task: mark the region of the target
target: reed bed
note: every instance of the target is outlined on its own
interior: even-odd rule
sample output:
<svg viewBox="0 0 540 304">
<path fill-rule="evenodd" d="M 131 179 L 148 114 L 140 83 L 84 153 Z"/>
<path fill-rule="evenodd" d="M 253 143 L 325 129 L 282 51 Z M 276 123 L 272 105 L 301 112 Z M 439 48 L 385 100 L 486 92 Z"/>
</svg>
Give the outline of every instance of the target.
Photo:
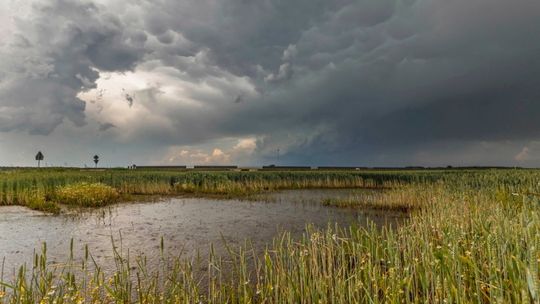
<svg viewBox="0 0 540 304">
<path fill-rule="evenodd" d="M 345 227 L 330 226 L 321 230 L 311 229 L 300 239 L 293 239 L 286 233 L 275 239 L 261 256 L 248 248 L 231 248 L 229 256 L 221 257 L 213 254 L 201 260 L 166 259 L 163 252 L 160 258 L 161 266 L 154 270 L 148 270 L 145 257 L 129 257 L 129 253 L 115 249 L 116 270 L 106 274 L 93 264 L 91 254 L 87 252 L 83 258 L 70 260 L 67 267 L 55 267 L 46 262 L 46 250 L 36 255 L 34 265 L 27 267 L 23 266 L 13 276 L 0 278 L 0 303 L 7 303 L 180 303 L 539 303 L 540 281 L 540 227 L 539 176 L 537 171 L 505 171 L 451 173 L 430 181 L 411 178 L 408 184 L 389 196 L 423 206 L 413 212 L 405 224 L 381 229 L 373 224 Z M 208 273 L 200 278 L 193 270 L 200 262 L 206 266 Z"/>
<path fill-rule="evenodd" d="M 396 189 L 390 189 L 383 191 L 367 191 L 341 198 L 327 198 L 322 201 L 323 206 L 330 206 L 342 208 L 363 209 L 387 211 L 402 212 L 407 213 L 425 208 L 429 199 L 424 192 L 419 192 L 416 186 L 403 186 Z"/>
<path fill-rule="evenodd" d="M 202 172 L 168 171 L 107 170 L 94 171 L 70 169 L 46 169 L 42 170 L 22 170 L 0 171 L 0 205 L 20 205 L 44 211 L 51 210 L 59 210 L 57 203 L 69 203 L 63 198 L 69 196 L 69 192 L 86 198 L 78 200 L 71 195 L 71 201 L 77 201 L 76 205 L 91 207 L 100 206 L 118 201 L 113 195 L 110 200 L 104 201 L 97 205 L 93 202 L 99 201 L 103 191 L 97 189 L 103 186 L 111 187 L 121 198 L 133 195 L 180 195 L 185 194 L 208 195 L 217 195 L 231 198 L 246 196 L 263 192 L 284 189 L 323 188 L 348 188 L 353 187 L 380 188 L 397 187 L 412 177 L 402 173 L 313 172 Z M 419 180 L 433 177 L 427 174 L 413 177 Z M 103 185 L 85 190 L 90 185 Z M 81 192 L 75 189 L 81 187 Z M 63 189 L 70 189 L 66 193 Z"/>
</svg>

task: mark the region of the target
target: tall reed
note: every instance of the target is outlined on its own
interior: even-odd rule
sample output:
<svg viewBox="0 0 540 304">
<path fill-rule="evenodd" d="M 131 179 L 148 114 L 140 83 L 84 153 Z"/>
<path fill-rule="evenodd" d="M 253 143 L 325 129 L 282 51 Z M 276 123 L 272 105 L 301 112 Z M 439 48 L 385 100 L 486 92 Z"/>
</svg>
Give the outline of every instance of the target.
<svg viewBox="0 0 540 304">
<path fill-rule="evenodd" d="M 491 172 L 467 172 L 444 176 L 432 181 L 411 181 L 396 198 L 422 205 L 405 224 L 381 229 L 372 224 L 347 227 L 330 226 L 320 230 L 311 228 L 301 239 L 293 239 L 286 233 L 275 239 L 260 256 L 248 248 L 230 248 L 229 256 L 217 256 L 211 252 L 207 259 L 198 260 L 168 259 L 164 252 L 159 258 L 161 267 L 148 269 L 146 257 L 130 257 L 129 253 L 115 249 L 116 270 L 105 274 L 97 265 L 93 265 L 90 252 L 80 261 L 67 263 L 71 267 L 56 267 L 46 263 L 46 250 L 37 256 L 31 269 L 23 266 L 13 277 L 2 277 L 0 303 L 74 303 L 81 301 L 94 303 L 400 303 L 538 303 L 540 280 L 540 211 L 538 175 L 535 171 L 495 171 Z M 207 274 L 201 277 L 193 271 L 200 263 L 207 268 Z"/>
</svg>

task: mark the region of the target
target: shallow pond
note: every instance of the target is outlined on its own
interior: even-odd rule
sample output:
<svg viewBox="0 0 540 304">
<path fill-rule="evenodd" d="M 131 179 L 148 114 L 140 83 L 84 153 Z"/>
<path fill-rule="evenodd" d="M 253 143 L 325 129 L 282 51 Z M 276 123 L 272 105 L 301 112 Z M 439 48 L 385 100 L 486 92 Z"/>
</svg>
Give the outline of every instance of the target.
<svg viewBox="0 0 540 304">
<path fill-rule="evenodd" d="M 344 225 L 354 224 L 361 225 L 369 218 L 379 225 L 396 224 L 402 219 L 402 215 L 389 213 L 373 213 L 350 209 L 343 209 L 322 206 L 321 202 L 324 198 L 354 195 L 367 190 L 349 189 L 339 190 L 295 190 L 272 193 L 254 201 L 225 200 L 202 198 L 168 198 L 154 202 L 124 203 L 75 215 L 66 214 L 57 216 L 45 215 L 43 213 L 16 206 L 0 207 L 0 260 L 5 257 L 5 269 L 8 273 L 23 263 L 31 261 L 34 250 L 39 251 L 43 242 L 47 242 L 49 262 L 66 262 L 69 256 L 70 240 L 74 240 L 76 255 L 81 256 L 83 244 L 88 244 L 90 251 L 98 263 L 105 268 L 113 266 L 111 237 L 115 240 L 116 244 L 129 249 L 132 256 L 144 253 L 148 258 L 159 254 L 161 237 L 163 237 L 166 253 L 176 256 L 182 254 L 187 257 L 193 257 L 198 251 L 202 255 L 206 254 L 211 244 L 215 244 L 218 253 L 224 253 L 224 242 L 232 246 L 245 244 L 245 240 L 250 240 L 253 247 L 261 249 L 282 231 L 290 231 L 293 237 L 299 237 L 305 230 L 307 223 L 324 228 L 329 222 Z"/>
</svg>

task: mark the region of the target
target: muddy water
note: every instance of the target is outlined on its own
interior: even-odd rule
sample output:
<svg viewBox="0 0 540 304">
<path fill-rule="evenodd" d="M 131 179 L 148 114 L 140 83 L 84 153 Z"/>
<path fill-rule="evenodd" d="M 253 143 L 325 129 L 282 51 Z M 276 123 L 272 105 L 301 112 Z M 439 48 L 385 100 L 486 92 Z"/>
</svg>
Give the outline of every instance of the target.
<svg viewBox="0 0 540 304">
<path fill-rule="evenodd" d="M 158 255 L 160 251 L 160 241 L 163 236 L 166 253 L 176 256 L 181 254 L 186 257 L 194 257 L 197 252 L 204 256 L 211 244 L 216 244 L 218 252 L 224 252 L 223 245 L 224 241 L 233 246 L 245 244 L 245 240 L 250 240 L 254 247 L 261 249 L 282 231 L 290 231 L 293 236 L 300 236 L 305 230 L 307 223 L 323 228 L 329 223 L 337 223 L 341 225 L 356 224 L 364 224 L 368 218 L 381 225 L 398 222 L 400 218 L 397 214 L 367 213 L 357 210 L 322 207 L 321 202 L 324 198 L 357 195 L 359 190 L 295 190 L 276 193 L 262 197 L 256 201 L 221 200 L 204 198 L 174 198 L 151 202 L 121 204 L 76 215 L 66 215 L 52 216 L 20 207 L 0 207 L 0 260 L 5 257 L 5 269 L 9 271 L 25 262 L 30 262 L 35 249 L 39 250 L 43 242 L 47 243 L 49 260 L 53 263 L 67 261 L 69 255 L 70 241 L 74 240 L 76 256 L 82 256 L 82 246 L 86 244 L 97 261 L 105 269 L 114 265 L 111 238 L 118 244 L 130 249 L 130 255 L 144 254 L 149 257 Z"/>
</svg>

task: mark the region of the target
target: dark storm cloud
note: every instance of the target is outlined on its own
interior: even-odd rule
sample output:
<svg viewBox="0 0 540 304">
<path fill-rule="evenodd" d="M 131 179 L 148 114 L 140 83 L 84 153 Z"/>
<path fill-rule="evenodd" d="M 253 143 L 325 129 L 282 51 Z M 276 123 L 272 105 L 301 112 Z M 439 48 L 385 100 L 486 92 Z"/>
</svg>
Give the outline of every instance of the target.
<svg viewBox="0 0 540 304">
<path fill-rule="evenodd" d="M 15 34 L 4 44 L 0 46 L 1 61 L 0 66 L 5 74 L 0 80 L 0 100 L 1 112 L 0 129 L 4 131 L 15 130 L 27 131 L 33 134 L 50 134 L 66 117 L 77 126 L 85 125 L 85 102 L 77 97 L 78 93 L 95 87 L 95 82 L 99 76 L 97 70 L 106 71 L 122 71 L 131 69 L 143 53 L 137 42 L 142 39 L 140 33 L 132 32 L 125 28 L 121 21 L 114 15 L 102 12 L 96 5 L 85 1 L 79 3 L 61 0 L 35 2 L 27 16 L 14 16 Z"/>
<path fill-rule="evenodd" d="M 464 75 L 448 79 L 442 83 L 418 90 L 415 95 L 427 102 L 391 112 L 369 121 L 366 134 L 369 139 L 386 138 L 391 139 L 390 144 L 416 143 L 424 141 L 447 140 L 524 140 L 540 138 L 540 121 L 537 117 L 540 113 L 540 57 L 535 54 L 523 57 L 509 57 L 503 62 L 491 62 Z"/>
<path fill-rule="evenodd" d="M 262 151 L 280 146 L 289 147 L 291 159 L 300 160 L 295 154 L 316 161 L 327 161 L 337 154 L 347 154 L 342 160 L 349 161 L 360 158 L 369 159 L 380 153 L 399 155 L 407 162 L 416 149 L 421 149 L 437 142 L 452 141 L 460 144 L 483 141 L 523 141 L 539 139 L 540 127 L 537 118 L 540 114 L 540 40 L 536 39 L 540 25 L 540 2 L 523 0 L 515 2 L 501 1 L 419 1 L 408 3 L 357 2 L 345 5 L 339 10 L 326 12 L 326 18 L 310 28 L 304 29 L 300 38 L 288 42 L 296 47 L 293 60 L 287 52 L 283 54 L 281 67 L 288 66 L 292 71 L 286 78 L 282 68 L 269 75 L 269 80 L 291 79 L 277 87 L 267 87 L 268 92 L 259 100 L 235 113 L 235 117 L 243 117 L 242 122 L 218 118 L 220 129 L 239 135 L 246 124 L 253 131 L 267 135 L 267 140 L 258 148 Z M 364 4 L 372 5 L 370 19 L 363 19 L 362 14 L 350 13 L 361 11 Z M 298 139 L 293 143 L 289 142 L 292 136 Z"/>
<path fill-rule="evenodd" d="M 144 17 L 145 25 L 151 33 L 159 37 L 170 31 L 181 33 L 187 39 L 201 48 L 209 49 L 213 58 L 219 66 L 237 74 L 255 76 L 255 66 L 260 65 L 277 70 L 281 64 L 280 59 L 284 50 L 292 41 L 296 41 L 304 30 L 308 29 L 322 20 L 327 13 L 342 6 L 346 1 L 304 0 L 292 1 L 254 1 L 232 0 L 230 1 L 174 1 L 148 2 L 148 6 L 153 8 L 146 12 Z"/>
<path fill-rule="evenodd" d="M 200 130 L 200 137 L 240 136 L 248 131 L 267 136 L 258 148 L 261 153 L 273 154 L 272 150 L 280 146 L 295 160 L 301 160 L 300 155 L 317 162 L 331 159 L 337 154 L 345 154 L 340 160 L 352 161 L 360 157 L 369 159 L 380 153 L 396 155 L 395 151 L 411 154 L 418 148 L 429 146 L 434 142 L 449 141 L 467 142 L 536 139 L 540 127 L 534 118 L 539 115 L 538 92 L 540 41 L 536 39 L 540 25 L 540 3 L 533 1 L 521 0 L 516 2 L 500 1 L 402 1 L 378 1 L 342 2 L 334 6 L 319 5 L 319 10 L 301 13 L 282 31 L 274 29 L 280 26 L 263 18 L 251 19 L 246 12 L 256 16 L 262 4 L 249 4 L 235 11 L 237 18 L 210 19 L 203 25 L 189 23 L 190 19 L 183 19 L 182 33 L 194 42 L 208 46 L 219 67 L 241 75 L 250 75 L 263 92 L 262 96 L 234 108 L 218 104 L 192 117 L 204 117 L 211 122 Z M 248 67 L 261 65 L 267 84 L 259 84 Z M 267 14 L 281 21 L 283 11 L 265 1 Z M 231 1 L 215 7 L 235 7 L 238 3 Z M 290 3 L 287 12 L 294 11 L 296 3 Z M 229 46 L 242 47 L 238 51 Z M 412 159 L 406 155 L 400 155 L 405 159 Z"/>
<path fill-rule="evenodd" d="M 518 153 L 527 142 L 540 140 L 540 29 L 540 2 L 533 0 L 434 0 L 381 0 L 213 1 L 142 0 L 128 4 L 112 0 L 100 4 L 48 1 L 34 9 L 29 23 L 19 22 L 17 35 L 13 35 L 10 44 L 0 47 L 3 52 L 15 58 L 14 63 L 2 62 L 4 76 L 0 76 L 0 129 L 48 133 L 66 118 L 78 125 L 85 124 L 85 105 L 75 94 L 94 87 L 99 71 L 124 71 L 133 69 L 157 75 L 182 86 L 178 96 L 170 97 L 171 84 L 151 79 L 148 88 L 128 92 L 133 108 L 144 109 L 147 116 L 132 120 L 138 122 L 151 114 L 155 120 L 123 130 L 139 142 L 178 145 L 205 143 L 222 138 L 257 136 L 257 154 L 262 161 L 270 161 L 278 147 L 285 162 L 350 163 L 360 162 L 406 164 L 422 157 L 444 161 L 452 158 L 451 149 L 483 154 L 487 146 L 496 149 L 497 143 L 513 141 Z M 513 149 L 506 144 L 500 162 L 506 162 Z M 49 94 L 41 94 L 32 89 L 19 95 L 27 83 Z"/>
</svg>

